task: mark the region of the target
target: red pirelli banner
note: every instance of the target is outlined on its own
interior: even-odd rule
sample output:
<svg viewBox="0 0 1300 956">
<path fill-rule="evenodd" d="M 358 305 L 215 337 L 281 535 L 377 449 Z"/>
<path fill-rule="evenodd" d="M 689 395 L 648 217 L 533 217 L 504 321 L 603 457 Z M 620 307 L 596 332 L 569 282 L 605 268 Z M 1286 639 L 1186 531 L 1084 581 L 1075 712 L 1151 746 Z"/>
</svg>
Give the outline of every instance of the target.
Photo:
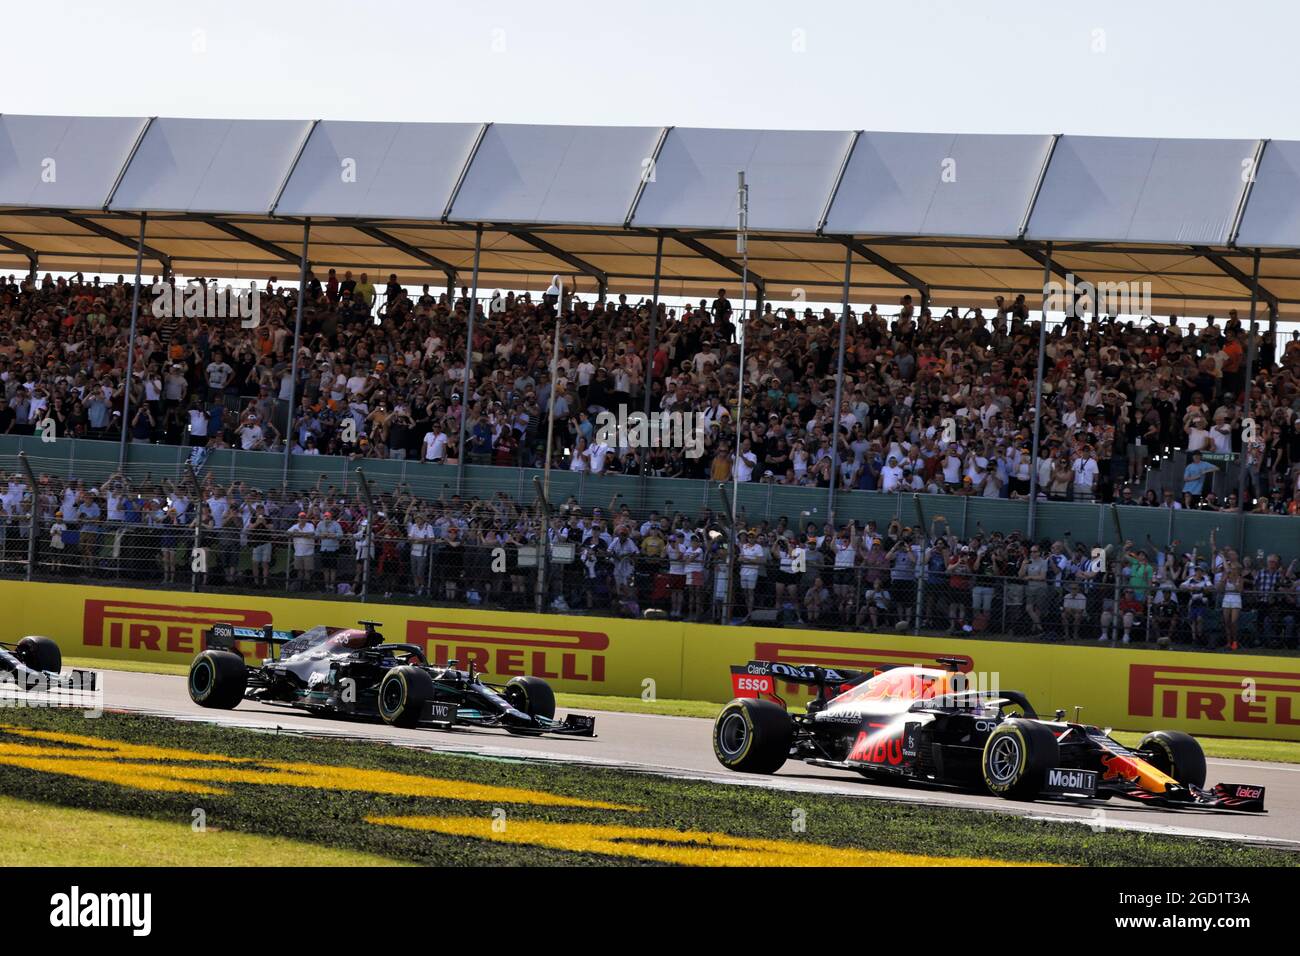
<svg viewBox="0 0 1300 956">
<path fill-rule="evenodd" d="M 593 617 L 529 614 L 339 601 L 203 594 L 0 581 L 12 639 L 31 633 L 54 637 L 68 658 L 189 664 L 213 623 L 301 630 L 320 624 L 348 626 L 363 618 L 380 621 L 389 640 L 419 644 L 433 661 L 457 660 L 503 680 L 520 674 L 544 677 L 560 691 L 608 695 L 725 701 L 733 694 L 731 666 L 757 659 L 858 670 L 894 665 L 932 663 L 938 657 L 956 658 L 971 686 L 1024 691 L 1042 714 L 1060 708 L 1089 722 L 1129 731 L 1171 727 L 1205 735 L 1300 740 L 1300 657 L 1290 657 L 912 637 L 907 635 L 715 626 Z M 778 684 L 776 691 L 793 702 L 809 692 L 808 688 Z M 240 647 L 251 662 L 267 655 L 267 647 L 248 642 Z"/>
</svg>

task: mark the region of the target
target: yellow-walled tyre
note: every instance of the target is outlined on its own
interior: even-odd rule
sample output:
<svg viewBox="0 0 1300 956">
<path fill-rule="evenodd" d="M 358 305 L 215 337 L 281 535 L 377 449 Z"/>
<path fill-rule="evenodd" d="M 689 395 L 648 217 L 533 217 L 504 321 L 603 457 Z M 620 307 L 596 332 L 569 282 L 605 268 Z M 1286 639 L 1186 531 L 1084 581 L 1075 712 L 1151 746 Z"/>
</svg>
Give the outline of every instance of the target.
<svg viewBox="0 0 1300 956">
<path fill-rule="evenodd" d="M 1155 731 L 1144 735 L 1137 748 L 1147 762 L 1180 783 L 1204 788 L 1207 770 L 1203 749 L 1197 740 L 1186 733 L 1175 731 Z"/>
<path fill-rule="evenodd" d="M 794 730 L 793 721 L 783 707 L 771 701 L 756 699 L 737 699 L 730 702 L 716 718 L 713 736 L 715 755 L 722 765 L 739 772 L 770 774 L 779 769 L 789 756 Z"/>
<path fill-rule="evenodd" d="M 986 740 L 982 760 L 983 779 L 989 791 L 995 795 L 1014 800 L 1032 800 L 1041 793 L 1049 771 L 1058 764 L 1059 748 L 1055 737 L 1050 729 L 1036 721 L 1020 719 L 1009 719 L 1000 724 Z"/>
<path fill-rule="evenodd" d="M 191 699 L 202 707 L 214 709 L 233 709 L 243 699 L 247 683 L 247 667 L 244 660 L 239 654 L 222 650 L 205 650 L 196 657 L 191 666 L 188 681 L 188 688 Z"/>
<path fill-rule="evenodd" d="M 433 698 L 434 694 L 432 677 L 424 669 L 414 666 L 404 665 L 391 668 L 380 682 L 377 703 L 378 712 L 384 722 L 397 727 L 412 728 L 417 726 L 425 703 Z"/>
</svg>

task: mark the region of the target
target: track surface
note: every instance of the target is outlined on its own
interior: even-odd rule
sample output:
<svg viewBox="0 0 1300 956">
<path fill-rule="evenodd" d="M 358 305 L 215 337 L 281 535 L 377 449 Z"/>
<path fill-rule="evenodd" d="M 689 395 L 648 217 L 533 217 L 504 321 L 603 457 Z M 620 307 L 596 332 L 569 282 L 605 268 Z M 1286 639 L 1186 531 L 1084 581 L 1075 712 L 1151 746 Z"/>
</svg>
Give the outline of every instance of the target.
<svg viewBox="0 0 1300 956">
<path fill-rule="evenodd" d="M 492 730 L 407 730 L 357 721 L 316 717 L 285 707 L 244 702 L 232 712 L 205 710 L 190 701 L 184 677 L 114 671 L 104 674 L 106 708 L 266 729 L 378 740 L 404 746 L 515 757 L 590 762 L 737 785 L 762 786 L 794 791 L 832 793 L 1010 813 L 1104 827 L 1198 835 L 1266 843 L 1288 843 L 1300 850 L 1300 765 L 1209 759 L 1209 781 L 1266 786 L 1267 814 L 1161 810 L 1115 799 L 1084 804 L 1062 802 L 1017 804 L 986 795 L 911 785 L 874 785 L 852 774 L 790 762 L 777 775 L 762 778 L 723 771 L 712 754 L 711 721 L 694 718 L 595 712 L 598 738 L 523 738 Z"/>
</svg>

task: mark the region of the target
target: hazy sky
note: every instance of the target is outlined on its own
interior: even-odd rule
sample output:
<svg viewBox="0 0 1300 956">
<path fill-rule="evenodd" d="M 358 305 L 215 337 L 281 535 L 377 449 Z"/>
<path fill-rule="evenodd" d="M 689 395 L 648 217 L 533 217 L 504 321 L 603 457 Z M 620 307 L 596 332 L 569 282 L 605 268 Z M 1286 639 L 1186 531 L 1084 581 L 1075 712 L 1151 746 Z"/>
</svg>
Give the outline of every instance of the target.
<svg viewBox="0 0 1300 956">
<path fill-rule="evenodd" d="M 0 111 L 14 113 L 359 119 L 996 132 L 1030 132 L 1170 136 L 1300 138 L 1300 109 L 1295 107 L 1295 41 L 1300 5 L 1284 2 L 973 0 L 800 0 L 676 0 L 537 3 L 518 0 L 370 0 L 366 2 L 251 0 L 45 0 L 39 3 L 5 3 L 0 23 L 6 50 L 0 61 Z"/>
</svg>

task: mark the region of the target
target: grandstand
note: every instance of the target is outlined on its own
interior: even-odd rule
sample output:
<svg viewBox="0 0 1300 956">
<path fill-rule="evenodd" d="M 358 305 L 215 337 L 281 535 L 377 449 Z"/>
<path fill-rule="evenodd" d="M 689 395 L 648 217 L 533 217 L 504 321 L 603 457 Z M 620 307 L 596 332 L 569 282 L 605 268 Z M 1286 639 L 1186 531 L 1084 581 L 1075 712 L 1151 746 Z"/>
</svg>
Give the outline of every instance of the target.
<svg viewBox="0 0 1300 956">
<path fill-rule="evenodd" d="M 878 627 L 1237 646 L 1297 643 L 1300 476 L 1300 340 L 1282 325 L 1300 315 L 1300 143 L 1083 137 L 0 116 L 0 267 L 19 270 L 0 285 L 0 339 L 6 571 L 37 576 L 93 575 L 211 587 L 305 589 L 463 603 Z M 703 420 L 704 451 L 610 446 L 597 431 L 596 414 L 613 409 L 689 412 Z M 165 310 L 177 275 L 265 282 L 256 323 Z M 736 252 L 736 172 L 749 186 L 746 254 Z M 541 504 L 529 470 L 550 467 L 551 495 Z M 509 573 L 484 571 L 498 546 L 510 552 Z M 122 274 L 118 282 L 56 278 L 55 273 Z M 1245 592 L 1242 614 L 1223 613 L 1223 597 Z M 32 475 L 11 456 L 26 448 Z"/>
</svg>

